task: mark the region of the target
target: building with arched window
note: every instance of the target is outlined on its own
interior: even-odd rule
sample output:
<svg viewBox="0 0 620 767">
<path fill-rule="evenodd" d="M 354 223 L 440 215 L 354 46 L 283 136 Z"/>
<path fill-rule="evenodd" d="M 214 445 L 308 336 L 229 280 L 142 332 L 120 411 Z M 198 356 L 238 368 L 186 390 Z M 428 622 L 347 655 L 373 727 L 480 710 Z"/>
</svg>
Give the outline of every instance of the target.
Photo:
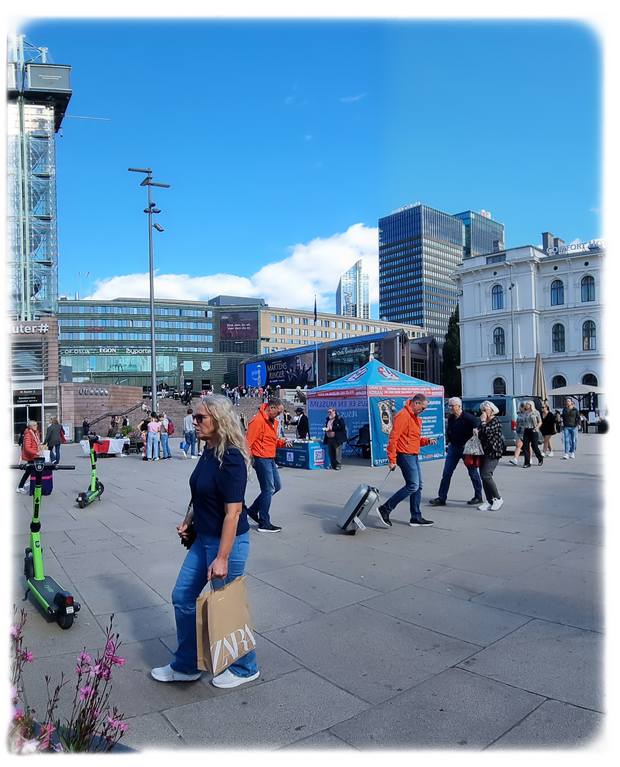
<svg viewBox="0 0 620 767">
<path fill-rule="evenodd" d="M 604 341 L 600 284 L 605 251 L 601 240 L 566 245 L 560 240 L 545 232 L 542 247 L 527 246 L 479 255 L 464 260 L 454 278 L 461 292 L 459 299 L 462 387 L 464 396 L 487 395 L 500 392 L 503 383 L 507 394 L 531 394 L 536 354 L 541 354 L 548 389 L 584 383 L 602 387 Z M 559 407 L 561 399 L 551 403 Z"/>
</svg>

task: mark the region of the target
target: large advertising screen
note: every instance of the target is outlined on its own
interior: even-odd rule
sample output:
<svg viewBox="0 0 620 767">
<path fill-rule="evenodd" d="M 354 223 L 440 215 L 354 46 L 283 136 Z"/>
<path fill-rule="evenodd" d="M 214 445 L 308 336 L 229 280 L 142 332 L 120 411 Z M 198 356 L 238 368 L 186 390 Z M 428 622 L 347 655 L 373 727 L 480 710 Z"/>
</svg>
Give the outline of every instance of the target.
<svg viewBox="0 0 620 767">
<path fill-rule="evenodd" d="M 220 336 L 221 340 L 254 340 L 258 338 L 258 313 L 254 311 L 238 311 L 236 312 L 226 312 L 220 314 Z"/>
<path fill-rule="evenodd" d="M 247 364 L 245 370 L 245 385 L 255 387 L 269 385 L 288 389 L 303 388 L 314 384 L 314 352 L 307 352 L 288 356 L 283 358 L 262 361 Z"/>
</svg>

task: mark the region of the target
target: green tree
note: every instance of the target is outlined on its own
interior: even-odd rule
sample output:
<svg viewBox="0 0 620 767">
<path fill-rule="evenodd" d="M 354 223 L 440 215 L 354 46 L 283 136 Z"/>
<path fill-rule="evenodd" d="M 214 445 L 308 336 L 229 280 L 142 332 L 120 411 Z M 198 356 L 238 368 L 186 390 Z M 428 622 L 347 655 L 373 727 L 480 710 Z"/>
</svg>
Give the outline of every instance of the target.
<svg viewBox="0 0 620 767">
<path fill-rule="evenodd" d="M 449 320 L 448 329 L 445 338 L 443 349 L 442 383 L 444 387 L 444 397 L 461 396 L 462 389 L 461 374 L 459 369 L 460 361 L 459 309 L 458 303 Z"/>
</svg>

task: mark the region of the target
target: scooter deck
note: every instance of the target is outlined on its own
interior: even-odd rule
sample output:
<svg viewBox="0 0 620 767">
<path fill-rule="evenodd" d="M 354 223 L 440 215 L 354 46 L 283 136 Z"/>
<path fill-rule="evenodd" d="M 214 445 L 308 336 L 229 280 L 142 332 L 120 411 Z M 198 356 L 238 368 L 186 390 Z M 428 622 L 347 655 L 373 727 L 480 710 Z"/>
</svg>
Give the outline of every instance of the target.
<svg viewBox="0 0 620 767">
<path fill-rule="evenodd" d="M 56 594 L 66 591 L 50 576 L 46 576 L 41 580 L 36 580 L 32 577 L 26 581 L 27 587 L 33 596 L 40 605 L 50 612 L 50 615 L 56 615 L 58 608 L 54 601 Z"/>
</svg>

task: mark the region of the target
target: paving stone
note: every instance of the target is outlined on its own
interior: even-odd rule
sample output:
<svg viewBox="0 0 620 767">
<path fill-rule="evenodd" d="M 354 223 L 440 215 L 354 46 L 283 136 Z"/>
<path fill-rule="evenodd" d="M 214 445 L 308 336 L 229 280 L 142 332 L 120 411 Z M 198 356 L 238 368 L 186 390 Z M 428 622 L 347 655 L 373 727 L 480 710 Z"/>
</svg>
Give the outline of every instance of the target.
<svg viewBox="0 0 620 767">
<path fill-rule="evenodd" d="M 486 607 L 467 601 L 413 586 L 406 586 L 386 594 L 364 601 L 364 606 L 437 632 L 475 644 L 485 646 L 504 636 L 528 621 L 528 617 L 519 616 L 505 611 Z"/>
<path fill-rule="evenodd" d="M 541 697 L 456 669 L 449 669 L 374 708 L 331 728 L 334 734 L 361 750 L 379 748 L 480 748 L 491 743 L 506 728 L 515 724 L 542 702 Z"/>
<path fill-rule="evenodd" d="M 82 575 L 87 574 L 91 577 L 113 573 L 124 573 L 129 575 L 130 571 L 126 565 L 119 557 L 119 553 L 126 552 L 128 556 L 135 553 L 135 550 L 127 548 L 119 550 L 95 551 L 70 555 L 66 555 L 62 557 L 62 567 L 69 575 L 80 578 Z"/>
<path fill-rule="evenodd" d="M 327 729 L 314 735 L 291 744 L 282 748 L 283 751 L 298 750 L 304 750 L 308 749 L 321 751 L 346 750 L 357 750 L 352 746 L 336 736 Z"/>
<path fill-rule="evenodd" d="M 577 544 L 573 549 L 552 559 L 549 563 L 564 568 L 582 570 L 599 573 L 603 573 L 604 569 L 604 551 L 602 547 L 588 544 Z"/>
<path fill-rule="evenodd" d="M 581 570 L 569 569 L 553 565 L 535 567 L 530 571 L 488 590 L 484 594 L 474 597 L 472 601 L 526 615 L 597 631 L 602 630 L 603 618 L 603 606 L 601 596 L 601 578 L 599 574 Z"/>
<path fill-rule="evenodd" d="M 603 640 L 601 634 L 539 620 L 533 620 L 511 634 L 459 664 L 474 672 L 525 690 L 579 706 L 602 711 L 602 662 Z"/>
<path fill-rule="evenodd" d="M 249 607 L 256 629 L 263 633 L 269 630 L 300 623 L 320 613 L 308 604 L 256 578 L 248 578 L 247 583 Z"/>
<path fill-rule="evenodd" d="M 145 583 L 134 576 L 121 573 L 113 573 L 106 576 L 88 577 L 80 579 L 80 592 L 92 611 L 96 614 L 106 614 L 116 611 L 122 611 L 163 604 L 164 600 Z"/>
<path fill-rule="evenodd" d="M 174 610 L 171 604 L 164 604 L 124 611 L 114 611 L 114 623 L 115 629 L 120 635 L 124 643 L 128 643 L 158 638 L 175 628 Z M 101 625 L 105 625 L 111 614 L 103 613 L 96 616 Z"/>
<path fill-rule="evenodd" d="M 161 750 L 182 748 L 184 744 L 182 739 L 176 732 L 165 716 L 159 713 L 155 713 L 132 717 L 127 719 L 128 729 L 119 743 L 136 750 L 153 749 Z"/>
<path fill-rule="evenodd" d="M 385 700 L 471 655 L 477 649 L 475 645 L 452 639 L 358 605 L 354 605 L 326 615 L 320 615 L 303 623 L 265 633 L 267 637 L 299 659 L 302 664 L 363 699 L 375 703 Z"/>
<path fill-rule="evenodd" d="M 216 699 L 194 703 L 165 711 L 166 716 L 186 743 L 194 747 L 241 747 L 274 749 L 299 740 L 326 729 L 338 722 L 367 708 L 367 704 L 307 670 L 297 670 L 266 684 L 251 684 L 231 690 L 219 690 Z"/>
<path fill-rule="evenodd" d="M 543 704 L 532 712 L 522 721 L 492 744 L 489 748 L 495 750 L 503 748 L 537 748 L 552 747 L 561 748 L 590 746 L 601 734 L 604 718 L 600 713 L 553 700 L 546 700 Z"/>
<path fill-rule="evenodd" d="M 591 524 L 586 521 L 581 520 L 562 527 L 553 532 L 556 539 L 572 542 L 590 544 L 600 546 L 604 544 L 604 529 L 602 524 Z"/>
<path fill-rule="evenodd" d="M 420 587 L 424 588 L 454 597 L 468 600 L 475 596 L 484 593 L 491 588 L 498 587 L 504 583 L 504 579 L 467 571 L 444 567 L 440 571 L 421 580 L 416 584 Z"/>
<path fill-rule="evenodd" d="M 305 602 L 318 610 L 328 612 L 360 601 L 375 595 L 376 591 L 342 580 L 302 565 L 296 565 L 280 569 L 261 573 L 258 578 Z"/>
</svg>

